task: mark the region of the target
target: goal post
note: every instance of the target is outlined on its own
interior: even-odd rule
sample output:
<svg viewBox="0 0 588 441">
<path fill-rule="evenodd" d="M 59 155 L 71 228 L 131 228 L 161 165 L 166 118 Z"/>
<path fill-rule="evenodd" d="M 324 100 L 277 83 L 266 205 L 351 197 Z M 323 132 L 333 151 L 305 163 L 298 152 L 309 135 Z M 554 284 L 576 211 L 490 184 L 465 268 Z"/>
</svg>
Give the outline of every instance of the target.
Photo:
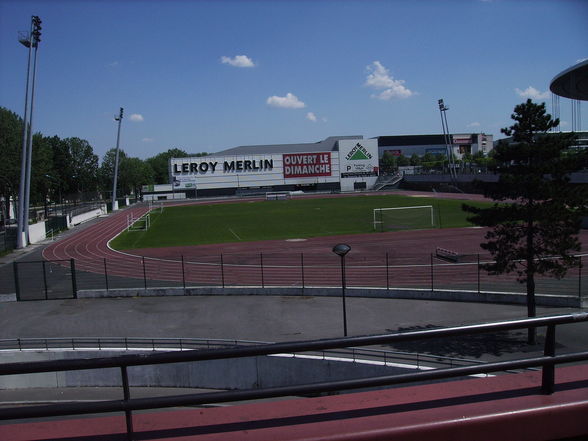
<svg viewBox="0 0 588 441">
<path fill-rule="evenodd" d="M 393 207 L 387 208 L 377 208 L 373 209 L 373 224 L 374 230 L 386 231 L 408 229 L 419 229 L 432 228 L 436 227 L 434 209 L 432 205 L 426 205 L 422 206 Z"/>
</svg>

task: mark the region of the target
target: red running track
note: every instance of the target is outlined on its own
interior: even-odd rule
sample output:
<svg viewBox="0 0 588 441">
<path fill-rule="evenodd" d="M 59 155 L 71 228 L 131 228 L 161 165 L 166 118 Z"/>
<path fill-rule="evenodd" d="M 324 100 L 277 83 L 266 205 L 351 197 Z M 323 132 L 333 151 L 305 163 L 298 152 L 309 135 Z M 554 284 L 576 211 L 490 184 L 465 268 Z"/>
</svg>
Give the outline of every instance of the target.
<svg viewBox="0 0 588 441">
<path fill-rule="evenodd" d="M 449 264 L 435 259 L 434 275 L 431 274 L 431 256 L 438 246 L 464 254 L 474 255 L 485 252 L 479 246 L 487 230 L 478 228 L 442 229 L 331 236 L 297 240 L 275 240 L 207 245 L 141 249 L 122 252 L 108 248 L 108 242 L 127 227 L 127 216 L 140 217 L 148 211 L 147 205 L 140 205 L 118 212 L 79 232 L 48 246 L 42 254 L 46 260 L 76 259 L 76 269 L 104 275 L 106 261 L 108 275 L 143 279 L 145 273 L 147 279 L 179 283 L 185 280 L 188 285 L 264 286 L 340 286 L 340 259 L 330 251 L 334 244 L 341 242 L 348 243 L 352 249 L 346 259 L 346 275 L 348 286 L 377 287 L 430 287 L 432 277 L 436 288 L 471 288 L 478 283 L 478 273 L 475 256 L 468 264 Z M 483 285 L 513 285 L 513 277 L 509 276 L 490 278 L 484 273 L 480 275 Z M 192 204 L 231 203 L 235 200 L 188 202 Z M 454 197 L 480 199 L 479 195 L 450 195 Z M 582 232 L 581 237 L 583 244 L 588 244 L 588 232 Z M 577 270 L 571 270 L 569 277 L 577 276 Z"/>
</svg>

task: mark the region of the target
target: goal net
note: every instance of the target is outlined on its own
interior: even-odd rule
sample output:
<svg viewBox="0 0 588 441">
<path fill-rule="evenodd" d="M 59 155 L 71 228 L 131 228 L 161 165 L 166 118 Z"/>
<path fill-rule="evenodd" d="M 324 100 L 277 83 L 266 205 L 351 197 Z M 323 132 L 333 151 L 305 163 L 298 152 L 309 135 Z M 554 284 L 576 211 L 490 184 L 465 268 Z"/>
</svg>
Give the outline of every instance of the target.
<svg viewBox="0 0 588 441">
<path fill-rule="evenodd" d="M 373 222 L 374 230 L 384 231 L 388 231 L 408 229 L 424 229 L 436 227 L 436 223 L 432 204 L 425 206 L 416 206 L 385 208 L 379 208 L 373 209 Z"/>
</svg>

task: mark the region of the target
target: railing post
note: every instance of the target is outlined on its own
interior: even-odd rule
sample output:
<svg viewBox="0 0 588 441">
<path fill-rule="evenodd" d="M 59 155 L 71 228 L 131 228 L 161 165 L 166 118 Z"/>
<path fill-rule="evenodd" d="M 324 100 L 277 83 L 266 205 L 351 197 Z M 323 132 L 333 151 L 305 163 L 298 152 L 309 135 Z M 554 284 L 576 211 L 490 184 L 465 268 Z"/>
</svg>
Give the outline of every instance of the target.
<svg viewBox="0 0 588 441">
<path fill-rule="evenodd" d="M 545 363 L 542 367 L 542 379 L 541 392 L 545 394 L 551 394 L 554 392 L 555 372 L 555 367 L 554 363 Z M 547 326 L 547 331 L 545 339 L 544 355 L 551 357 L 555 356 L 555 325 L 552 324 Z"/>
<path fill-rule="evenodd" d="M 130 399 L 130 393 L 128 377 L 127 368 L 126 366 L 121 366 L 121 373 L 123 390 L 124 400 L 127 403 Z M 132 412 L 131 410 L 125 410 L 125 414 L 127 433 L 127 440 L 132 441 L 133 437 L 133 433 Z"/>
<path fill-rule="evenodd" d="M 76 273 L 75 261 L 72 257 L 70 260 L 70 265 L 72 277 L 72 288 L 74 300 L 78 298 L 77 282 Z"/>
<path fill-rule="evenodd" d="M 261 278 L 261 282 L 262 288 L 265 288 L 264 283 L 264 277 L 263 260 L 263 253 L 260 252 L 260 260 Z"/>
<path fill-rule="evenodd" d="M 145 260 L 145 256 L 142 256 L 143 275 L 144 277 L 144 288 L 146 292 L 147 290 L 147 282 L 146 273 Z"/>
<path fill-rule="evenodd" d="M 18 262 L 14 261 L 13 266 L 14 280 L 16 297 L 17 301 L 21 301 L 20 290 L 20 286 L 18 270 Z"/>
<path fill-rule="evenodd" d="M 45 296 L 45 300 L 48 300 L 48 290 L 46 272 L 46 262 L 44 259 L 42 262 L 43 277 L 44 289 Z"/>
<path fill-rule="evenodd" d="M 186 284 L 185 275 L 184 258 L 182 253 L 181 258 L 181 263 L 182 275 L 182 279 L 184 295 L 186 295 Z"/>
<path fill-rule="evenodd" d="M 105 279 L 106 291 L 108 294 L 109 288 L 108 276 L 107 269 L 107 261 L 105 257 L 104 259 L 104 269 Z"/>
<path fill-rule="evenodd" d="M 221 276 L 222 288 L 225 288 L 224 268 L 224 262 L 223 255 L 221 252 L 220 256 L 221 266 Z"/>
</svg>

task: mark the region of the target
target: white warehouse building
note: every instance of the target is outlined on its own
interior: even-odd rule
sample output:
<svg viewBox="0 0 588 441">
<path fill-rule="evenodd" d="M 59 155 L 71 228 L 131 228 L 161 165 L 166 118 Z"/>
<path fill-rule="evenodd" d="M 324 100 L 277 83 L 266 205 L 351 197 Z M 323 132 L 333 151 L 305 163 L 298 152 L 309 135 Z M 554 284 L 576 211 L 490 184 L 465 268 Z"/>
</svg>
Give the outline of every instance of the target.
<svg viewBox="0 0 588 441">
<path fill-rule="evenodd" d="M 292 191 L 347 191 L 371 189 L 376 182 L 379 172 L 378 139 L 365 139 L 361 136 L 342 136 L 329 138 L 316 143 L 247 146 L 237 147 L 216 153 L 210 156 L 198 157 L 172 158 L 170 162 L 170 181 L 174 193 L 183 193 L 184 197 L 224 195 L 253 192 Z"/>
</svg>

